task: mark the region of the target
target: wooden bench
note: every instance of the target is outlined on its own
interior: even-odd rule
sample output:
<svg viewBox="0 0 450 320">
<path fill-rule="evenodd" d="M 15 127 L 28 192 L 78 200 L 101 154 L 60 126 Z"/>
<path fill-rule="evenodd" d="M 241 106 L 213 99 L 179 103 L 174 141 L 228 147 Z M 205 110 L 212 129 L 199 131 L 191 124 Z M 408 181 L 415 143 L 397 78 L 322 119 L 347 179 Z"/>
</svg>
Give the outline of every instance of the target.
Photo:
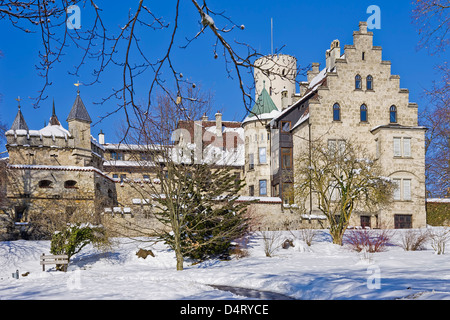
<svg viewBox="0 0 450 320">
<path fill-rule="evenodd" d="M 58 265 L 64 265 L 63 268 L 64 271 L 67 271 L 67 267 L 69 263 L 68 255 L 46 255 L 43 253 L 40 257 L 40 263 L 43 267 L 43 271 L 45 271 L 45 265 L 53 264 Z"/>
</svg>

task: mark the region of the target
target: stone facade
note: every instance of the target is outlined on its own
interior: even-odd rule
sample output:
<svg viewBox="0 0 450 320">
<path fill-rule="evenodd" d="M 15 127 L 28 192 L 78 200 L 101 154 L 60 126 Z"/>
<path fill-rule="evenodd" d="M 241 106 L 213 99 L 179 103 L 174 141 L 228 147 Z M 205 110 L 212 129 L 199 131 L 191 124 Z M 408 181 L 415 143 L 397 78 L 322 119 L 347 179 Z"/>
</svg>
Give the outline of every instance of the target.
<svg viewBox="0 0 450 320">
<path fill-rule="evenodd" d="M 373 46 L 373 34 L 367 31 L 367 23 L 361 22 L 359 31 L 353 33 L 354 44 L 345 46 L 342 53 L 339 41 L 335 39 L 326 53 L 326 67 L 320 72 L 317 62 L 310 73 L 306 91 L 298 101 L 286 112 L 272 121 L 272 129 L 281 131 L 283 121 L 291 123 L 291 129 L 285 133 L 287 139 L 292 139 L 292 151 L 294 160 L 302 150 L 308 150 L 308 142 L 320 139 L 326 143 L 332 141 L 339 144 L 339 140 L 351 141 L 357 145 L 363 146 L 382 164 L 384 175 L 399 183 L 399 188 L 391 205 L 376 214 L 368 214 L 360 211 L 353 215 L 352 225 L 360 225 L 361 216 L 370 220 L 371 227 L 399 227 L 403 220 L 411 227 L 424 227 L 426 223 L 425 200 L 425 128 L 418 126 L 418 105 L 409 102 L 409 90 L 400 88 L 400 77 L 391 73 L 391 62 L 382 60 L 382 48 Z M 319 212 L 314 202 L 313 212 Z"/>
<path fill-rule="evenodd" d="M 195 160 L 219 166 L 231 167 L 237 179 L 245 179 L 246 185 L 241 194 L 244 199 L 258 199 L 260 203 L 252 204 L 249 210 L 260 229 L 270 229 L 293 223 L 298 227 L 327 227 L 313 199 L 313 207 L 305 206 L 312 215 L 299 216 L 294 198 L 285 191 L 294 185 L 294 161 L 300 152 L 308 149 L 310 140 L 320 137 L 324 141 L 352 140 L 368 149 L 381 163 L 386 176 L 397 182 L 399 186 L 392 205 L 375 214 L 360 211 L 355 213 L 350 224 L 357 226 L 370 220 L 371 227 L 422 227 L 426 224 L 425 201 L 425 159 L 424 142 L 425 128 L 418 126 L 418 105 L 409 102 L 409 90 L 400 88 L 400 77 L 391 73 L 391 63 L 382 59 L 382 47 L 373 46 L 373 34 L 367 31 L 367 25 L 363 22 L 353 34 L 353 44 L 342 46 L 336 39 L 325 53 L 326 65 L 321 69 L 319 63 L 313 63 L 305 81 L 300 83 L 298 93 L 295 88 L 297 58 L 287 55 L 266 56 L 256 61 L 255 78 L 255 106 L 243 122 L 224 121 L 218 112 L 213 121 L 204 117 L 196 121 L 179 122 L 176 147 L 189 152 L 195 149 Z M 119 235 L 130 233 L 130 226 L 149 230 L 158 226 L 148 213 L 152 210 L 150 196 L 146 192 L 146 184 L 159 184 L 153 166 L 159 162 L 148 158 L 147 146 L 107 143 L 102 132 L 96 140 L 91 135 L 89 114 L 78 93 L 67 119 L 68 129 L 63 127 L 56 116 L 54 108 L 49 125 L 39 130 L 29 130 L 20 109 L 11 129 L 6 132 L 8 159 L 0 162 L 0 191 L 2 198 L 0 205 L 16 224 L 26 223 L 32 216 L 47 212 L 68 216 L 79 211 L 94 212 L 102 221 L 112 225 Z M 135 229 L 134 236 L 141 232 Z"/>
</svg>

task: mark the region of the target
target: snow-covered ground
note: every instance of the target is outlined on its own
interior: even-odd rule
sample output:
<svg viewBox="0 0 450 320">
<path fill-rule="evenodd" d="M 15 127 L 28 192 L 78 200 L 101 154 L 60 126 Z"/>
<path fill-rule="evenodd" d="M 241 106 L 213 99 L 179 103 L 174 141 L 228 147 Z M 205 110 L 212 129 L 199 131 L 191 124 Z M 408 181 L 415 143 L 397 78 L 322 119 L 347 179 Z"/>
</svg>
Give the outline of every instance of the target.
<svg viewBox="0 0 450 320">
<path fill-rule="evenodd" d="M 333 245 L 326 230 L 322 230 L 318 239 L 309 248 L 299 240 L 294 241 L 295 247 L 277 249 L 271 258 L 264 255 L 264 243 L 260 234 L 254 234 L 248 241 L 248 256 L 238 259 L 234 257 L 228 261 L 212 260 L 197 264 L 185 263 L 185 271 L 176 271 L 174 254 L 161 244 L 151 248 L 156 257 L 139 258 L 135 255 L 139 248 L 147 248 L 147 243 L 115 238 L 116 245 L 111 253 L 100 253 L 91 248 L 86 248 L 74 257 L 66 273 L 55 271 L 53 266 L 47 266 L 44 273 L 39 263 L 39 256 L 43 253 L 49 254 L 50 241 L 20 241 L 0 242 L 0 300 L 47 299 L 63 299 L 178 300 L 182 299 L 199 300 L 244 300 L 252 298 L 217 289 L 210 285 L 221 285 L 275 292 L 297 299 L 307 300 L 354 299 L 450 299 L 450 251 L 443 255 L 436 255 L 429 244 L 422 251 L 405 251 L 398 245 L 389 246 L 386 252 L 374 253 L 369 256 L 352 251 L 349 247 Z M 397 231 L 393 244 L 400 244 L 400 231 Z M 19 269 L 19 279 L 14 279 L 11 274 Z M 292 238 L 292 234 L 286 232 L 281 239 Z"/>
</svg>

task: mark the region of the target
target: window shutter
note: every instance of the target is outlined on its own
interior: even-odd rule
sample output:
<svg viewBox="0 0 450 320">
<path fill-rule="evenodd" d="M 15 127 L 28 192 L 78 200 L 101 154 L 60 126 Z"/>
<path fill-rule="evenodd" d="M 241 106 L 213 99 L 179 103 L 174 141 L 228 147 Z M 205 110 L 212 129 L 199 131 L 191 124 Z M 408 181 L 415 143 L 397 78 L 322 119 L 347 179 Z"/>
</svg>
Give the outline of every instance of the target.
<svg viewBox="0 0 450 320">
<path fill-rule="evenodd" d="M 403 181 L 403 200 L 411 200 L 411 180 L 405 179 Z"/>
<path fill-rule="evenodd" d="M 259 147 L 259 163 L 261 164 L 265 164 L 266 162 L 266 149 L 265 147 L 261 147 L 260 149 Z"/>
<path fill-rule="evenodd" d="M 400 148 L 401 142 L 401 138 L 394 138 L 394 157 L 400 157 L 401 155 L 401 146 Z"/>
<path fill-rule="evenodd" d="M 398 179 L 393 179 L 393 180 L 395 187 L 394 193 L 393 197 L 394 195 L 394 200 L 400 200 L 400 181 L 402 180 Z"/>
<path fill-rule="evenodd" d="M 403 156 L 406 157 L 411 157 L 411 139 L 409 138 L 404 138 L 403 141 Z"/>
</svg>

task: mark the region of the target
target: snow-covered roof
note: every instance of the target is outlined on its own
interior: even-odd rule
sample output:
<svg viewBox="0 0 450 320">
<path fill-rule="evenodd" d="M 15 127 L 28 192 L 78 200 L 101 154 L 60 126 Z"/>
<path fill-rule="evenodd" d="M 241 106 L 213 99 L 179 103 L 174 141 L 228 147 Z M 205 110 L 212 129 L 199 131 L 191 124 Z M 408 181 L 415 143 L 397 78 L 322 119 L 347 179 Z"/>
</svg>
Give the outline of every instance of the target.
<svg viewBox="0 0 450 320">
<path fill-rule="evenodd" d="M 430 198 L 426 200 L 426 202 L 433 203 L 450 203 L 450 198 Z"/>
<path fill-rule="evenodd" d="M 243 121 L 243 123 L 259 120 L 267 120 L 275 118 L 282 113 L 278 110 L 273 110 L 269 113 L 266 113 L 258 115 L 253 115 L 251 114 L 246 117 Z"/>
<path fill-rule="evenodd" d="M 47 126 L 39 130 L 31 130 L 19 129 L 17 130 L 11 129 L 6 132 L 5 135 L 12 135 L 23 136 L 27 135 L 31 136 L 35 136 L 42 137 L 40 136 L 51 137 L 61 137 L 66 138 L 71 137 L 70 132 L 61 125 L 54 125 L 48 124 Z"/>
</svg>

